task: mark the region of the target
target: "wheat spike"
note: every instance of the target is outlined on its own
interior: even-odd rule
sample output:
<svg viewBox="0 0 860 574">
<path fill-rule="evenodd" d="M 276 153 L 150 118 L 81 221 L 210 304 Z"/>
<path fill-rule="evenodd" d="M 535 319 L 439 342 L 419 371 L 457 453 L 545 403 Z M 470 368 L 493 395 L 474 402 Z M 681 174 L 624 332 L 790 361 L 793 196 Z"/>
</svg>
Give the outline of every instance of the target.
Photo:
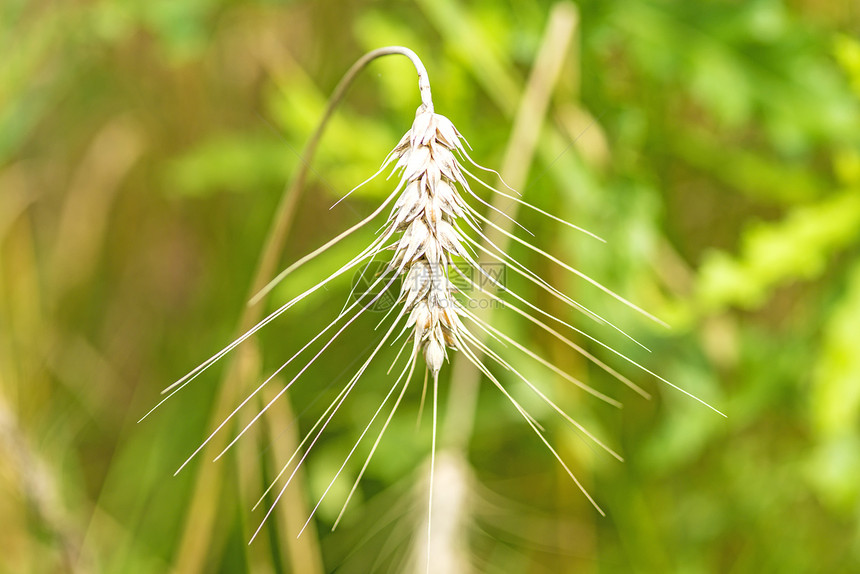
<svg viewBox="0 0 860 574">
<path fill-rule="evenodd" d="M 367 217 L 282 271 L 251 300 L 256 303 L 289 274 L 389 211 L 378 234 L 371 244 L 315 285 L 285 303 L 217 353 L 164 390 L 165 396 L 145 417 L 263 327 L 340 277 L 372 262 L 384 261 L 384 268 L 363 293 L 354 287 L 349 300 L 335 318 L 248 395 L 179 467 L 177 474 L 272 380 L 306 352 L 312 354 L 298 371 L 225 447 L 216 460 L 232 447 L 361 315 L 375 311 L 390 287 L 400 284 L 395 303 L 382 318 L 376 328 L 389 322 L 374 349 L 323 413 L 258 501 L 255 509 L 276 486 L 288 470 L 292 469 L 252 537 L 259 533 L 273 509 L 336 414 L 358 386 L 369 367 L 387 343 L 402 345 L 388 370 L 389 374 L 404 358 L 401 371 L 307 519 L 306 526 L 388 403 L 396 396 L 333 526 L 338 525 L 410 384 L 415 371 L 425 370 L 420 410 L 432 380 L 432 440 L 427 498 L 427 568 L 433 543 L 430 521 L 433 505 L 439 377 L 450 352 L 461 352 L 507 399 L 596 509 L 602 511 L 544 435 L 543 428 L 510 393 L 487 363 L 511 373 L 583 435 L 620 461 L 621 456 L 574 420 L 517 369 L 491 344 L 514 348 L 558 376 L 607 403 L 620 407 L 619 401 L 589 387 L 471 311 L 468 290 L 483 293 L 494 304 L 527 320 L 647 399 L 649 393 L 557 329 L 572 331 L 716 411 L 712 406 L 672 384 L 624 354 L 511 291 L 484 270 L 478 260 L 478 251 L 509 267 L 521 277 L 598 323 L 605 324 L 639 345 L 630 335 L 561 292 L 490 240 L 483 231 L 483 226 L 491 227 L 660 325 L 661 320 L 545 251 L 498 226 L 466 201 L 466 197 L 494 209 L 471 189 L 469 180 L 598 240 L 598 236 L 484 182 L 460 162 L 465 161 L 486 172 L 497 173 L 477 164 L 467 152 L 468 143 L 450 120 L 434 111 L 426 70 L 411 50 L 396 47 L 376 50 L 364 60 L 388 54 L 407 55 L 417 67 L 422 102 L 409 129 L 382 162 L 379 171 L 356 187 L 361 187 L 387 171 L 398 181 L 384 201 Z M 465 288 L 456 286 L 449 274 L 453 272 L 466 280 Z M 559 325 L 555 328 L 536 317 L 531 311 Z M 474 272 L 482 278 L 476 283 Z"/>
</svg>

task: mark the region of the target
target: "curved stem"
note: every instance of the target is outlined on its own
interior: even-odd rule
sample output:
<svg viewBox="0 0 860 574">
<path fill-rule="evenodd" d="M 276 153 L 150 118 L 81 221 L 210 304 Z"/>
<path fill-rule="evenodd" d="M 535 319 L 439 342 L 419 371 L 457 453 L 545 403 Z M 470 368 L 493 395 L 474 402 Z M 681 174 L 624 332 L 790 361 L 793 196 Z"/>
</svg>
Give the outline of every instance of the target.
<svg viewBox="0 0 860 574">
<path fill-rule="evenodd" d="M 335 102 L 342 94 L 355 75 L 371 61 L 380 57 L 388 55 L 402 55 L 408 57 L 415 67 L 419 81 L 419 90 L 424 111 L 434 111 L 428 74 L 422 62 L 415 52 L 408 48 L 400 46 L 389 46 L 372 50 L 356 62 L 345 75 L 334 91 L 331 102 Z M 323 121 L 327 119 L 325 115 Z"/>
<path fill-rule="evenodd" d="M 272 276 L 293 220 L 296 208 L 318 145 L 331 117 L 359 72 L 375 59 L 388 55 L 402 55 L 408 57 L 415 67 L 419 80 L 419 88 L 423 110 L 433 111 L 430 83 L 426 69 L 417 54 L 410 49 L 399 46 L 390 46 L 373 50 L 356 61 L 344 75 L 333 91 L 322 117 L 307 143 L 301 157 L 301 164 L 294 178 L 284 192 L 277 210 L 277 214 L 270 228 L 252 286 L 249 298 L 260 292 Z M 242 327 L 250 327 L 255 322 L 255 315 L 249 325 L 242 324 Z"/>
</svg>

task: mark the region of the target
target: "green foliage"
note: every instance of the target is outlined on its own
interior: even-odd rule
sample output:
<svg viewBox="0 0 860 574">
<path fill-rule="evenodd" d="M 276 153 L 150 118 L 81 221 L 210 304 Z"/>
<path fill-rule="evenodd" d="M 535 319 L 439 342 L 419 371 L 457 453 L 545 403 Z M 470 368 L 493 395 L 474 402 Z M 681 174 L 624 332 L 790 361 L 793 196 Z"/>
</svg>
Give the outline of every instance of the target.
<svg viewBox="0 0 860 574">
<path fill-rule="evenodd" d="M 283 144 L 276 139 L 244 136 L 240 134 L 216 137 L 204 142 L 170 164 L 165 173 L 165 187 L 187 195 L 200 195 L 222 191 L 247 192 L 257 189 L 275 188 L 285 180 L 288 172 L 283 152 Z"/>
<path fill-rule="evenodd" d="M 798 208 L 790 213 L 784 220 L 773 224 L 758 224 L 743 233 L 741 253 L 736 259 L 724 253 L 715 253 L 705 259 L 701 267 L 697 293 L 698 304 L 708 312 L 719 311 L 731 305 L 747 308 L 758 307 L 767 301 L 774 289 L 791 280 L 816 278 L 826 271 L 835 253 L 857 240 L 860 229 L 860 192 L 852 191 L 844 192 L 815 204 Z"/>
</svg>

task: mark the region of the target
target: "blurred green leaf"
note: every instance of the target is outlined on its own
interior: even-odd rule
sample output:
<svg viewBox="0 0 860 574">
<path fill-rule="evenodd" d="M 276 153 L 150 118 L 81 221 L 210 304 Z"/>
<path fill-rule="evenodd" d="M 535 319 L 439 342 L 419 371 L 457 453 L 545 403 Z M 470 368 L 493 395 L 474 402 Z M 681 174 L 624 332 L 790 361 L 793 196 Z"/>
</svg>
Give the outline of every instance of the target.
<svg viewBox="0 0 860 574">
<path fill-rule="evenodd" d="M 296 159 L 290 157 L 291 152 L 283 142 L 275 138 L 244 135 L 221 135 L 203 142 L 182 156 L 171 161 L 164 170 L 166 188 L 170 193 L 180 195 L 201 196 L 220 191 L 227 191 L 239 193 L 254 193 L 283 187 L 287 178 L 289 165 L 295 163 Z"/>
<path fill-rule="evenodd" d="M 815 378 L 812 396 L 812 414 L 816 430 L 825 437 L 847 434 L 860 435 L 860 355 L 857 351 L 858 335 L 860 324 L 860 266 L 855 264 L 849 274 L 844 294 L 836 305 L 822 329 L 823 333 L 818 361 L 815 370 Z M 860 456 L 860 451 L 855 452 Z"/>
<path fill-rule="evenodd" d="M 826 268 L 833 253 L 845 247 L 857 239 L 860 232 L 860 194 L 851 189 L 817 204 L 796 208 L 782 221 L 771 224 L 757 224 L 743 233 L 739 256 L 734 257 L 720 252 L 709 254 L 702 266 L 696 290 L 696 303 L 706 312 L 717 312 L 728 306 L 754 308 L 763 304 L 773 289 L 793 279 L 809 279 L 819 276 Z"/>
<path fill-rule="evenodd" d="M 844 35 L 838 35 L 834 40 L 834 45 L 833 49 L 835 57 L 843 69 L 849 77 L 853 91 L 860 98 L 860 42 L 855 38 Z"/>
</svg>

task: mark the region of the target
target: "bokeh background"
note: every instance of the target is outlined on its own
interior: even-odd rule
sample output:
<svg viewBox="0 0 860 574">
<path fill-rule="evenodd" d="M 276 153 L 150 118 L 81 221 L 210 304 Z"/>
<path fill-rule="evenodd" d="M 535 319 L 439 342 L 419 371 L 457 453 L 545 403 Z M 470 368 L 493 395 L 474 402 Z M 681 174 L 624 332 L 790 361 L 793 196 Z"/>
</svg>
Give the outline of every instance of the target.
<svg viewBox="0 0 860 574">
<path fill-rule="evenodd" d="M 595 449 L 507 372 L 498 375 L 541 421 L 550 440 L 606 512 L 600 517 L 502 395 L 482 380 L 473 414 L 447 449 L 456 470 L 437 496 L 459 496 L 452 519 L 462 571 L 512 573 L 612 572 L 853 572 L 860 564 L 860 22 L 856 0 L 712 2 L 587 0 L 575 4 L 534 1 L 305 2 L 189 0 L 47 2 L 3 0 L 0 17 L 0 573 L 395 572 L 415 570 L 425 506 L 430 430 L 427 409 L 418 427 L 419 376 L 396 415 L 337 531 L 330 530 L 371 445 L 365 439 L 300 539 L 295 536 L 391 385 L 385 361 L 376 362 L 320 441 L 255 543 L 246 545 L 264 512 L 250 509 L 305 433 L 367 354 L 375 319 L 360 322 L 223 459 L 212 463 L 217 447 L 172 476 L 221 416 L 338 314 L 350 288 L 349 277 L 330 286 L 265 329 L 245 350 L 204 374 L 140 424 L 136 421 L 161 399 L 158 392 L 231 340 L 248 317 L 245 302 L 286 185 L 304 163 L 304 148 L 338 79 L 363 52 L 396 43 L 414 48 L 429 70 L 437 111 L 452 119 L 484 166 L 523 171 L 524 198 L 607 239 L 603 245 L 530 211 L 517 213 L 536 243 L 670 323 L 665 330 L 524 248 L 510 247 L 517 259 L 643 341 L 651 354 L 525 285 L 524 294 L 727 413 L 725 419 L 591 343 L 588 347 L 654 395 L 646 401 L 514 314 L 495 313 L 492 322 L 568 371 L 625 403 L 621 411 L 600 403 L 509 348 L 503 352 L 568 412 L 622 453 L 624 464 Z M 419 101 L 414 71 L 404 57 L 376 60 L 355 80 L 321 141 L 283 243 L 273 248 L 278 269 L 294 261 L 373 210 L 392 184 L 378 180 L 330 211 L 334 200 L 371 174 L 409 126 Z M 273 291 L 268 309 L 322 278 L 369 242 L 370 230 L 346 241 Z M 547 110 L 531 118 L 526 100 L 541 53 L 561 55 L 561 70 L 549 85 Z M 510 143 L 516 122 L 542 126 L 533 147 Z M 444 370 L 440 420 L 457 384 Z M 216 442 L 221 448 L 239 429 L 231 424 Z M 553 35 L 553 20 L 563 17 L 569 28 Z"/>
</svg>

